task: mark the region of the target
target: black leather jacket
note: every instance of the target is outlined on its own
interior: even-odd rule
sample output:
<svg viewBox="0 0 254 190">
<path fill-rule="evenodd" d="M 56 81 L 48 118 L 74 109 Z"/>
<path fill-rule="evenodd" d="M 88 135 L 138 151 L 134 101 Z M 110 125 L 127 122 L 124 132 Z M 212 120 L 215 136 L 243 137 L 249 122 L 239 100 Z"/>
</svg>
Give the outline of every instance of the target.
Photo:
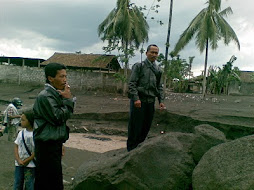
<svg viewBox="0 0 254 190">
<path fill-rule="evenodd" d="M 34 130 L 34 140 L 40 139 L 41 132 L 39 132 L 41 127 L 53 126 L 56 127 L 66 127 L 66 123 L 67 119 L 69 119 L 72 113 L 73 113 L 74 103 L 72 99 L 66 99 L 61 96 L 54 88 L 47 84 L 46 83 L 45 88 L 45 89 L 40 92 L 36 100 L 33 108 L 35 121 Z M 68 138 L 63 140 L 63 142 L 67 140 Z M 67 138 L 68 136 L 70 134 L 67 134 Z M 69 133 L 69 131 L 66 132 Z"/>
<path fill-rule="evenodd" d="M 164 98 L 163 91 L 163 89 L 161 81 L 162 72 L 158 66 L 157 65 L 150 62 L 147 59 L 141 63 L 137 63 L 133 65 L 132 70 L 132 72 L 129 81 L 129 89 L 128 94 L 129 92 L 129 98 L 135 101 L 139 100 L 147 102 L 153 102 L 155 101 L 155 97 L 159 97 L 158 98 L 159 103 L 163 102 Z"/>
</svg>

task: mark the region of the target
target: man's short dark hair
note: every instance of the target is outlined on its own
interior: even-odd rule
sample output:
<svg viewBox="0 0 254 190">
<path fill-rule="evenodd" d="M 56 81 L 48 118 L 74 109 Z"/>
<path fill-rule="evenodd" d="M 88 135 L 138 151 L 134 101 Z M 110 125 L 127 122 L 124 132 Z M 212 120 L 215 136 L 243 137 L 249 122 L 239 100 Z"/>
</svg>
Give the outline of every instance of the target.
<svg viewBox="0 0 254 190">
<path fill-rule="evenodd" d="M 147 52 L 150 50 L 151 46 L 154 46 L 158 48 L 159 47 L 155 44 L 150 44 L 147 48 Z"/>
<path fill-rule="evenodd" d="M 48 76 L 50 76 L 54 78 L 56 75 L 58 70 L 60 70 L 65 69 L 66 71 L 66 66 L 60 63 L 50 63 L 45 66 L 45 71 L 46 83 L 50 83 L 48 79 Z"/>
</svg>

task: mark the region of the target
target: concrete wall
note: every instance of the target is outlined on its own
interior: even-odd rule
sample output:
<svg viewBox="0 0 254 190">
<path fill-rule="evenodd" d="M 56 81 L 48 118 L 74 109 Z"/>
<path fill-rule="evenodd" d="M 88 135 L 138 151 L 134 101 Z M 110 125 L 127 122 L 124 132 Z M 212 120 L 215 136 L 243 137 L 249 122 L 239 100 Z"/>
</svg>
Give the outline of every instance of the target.
<svg viewBox="0 0 254 190">
<path fill-rule="evenodd" d="M 235 81 L 230 83 L 228 91 L 229 95 L 254 95 L 254 83 L 252 82 L 239 82 Z"/>
<path fill-rule="evenodd" d="M 242 82 L 247 82 L 248 83 L 253 82 L 252 77 L 252 76 L 254 73 L 253 71 L 241 71 L 240 73 L 240 77 Z"/>
<path fill-rule="evenodd" d="M 95 72 L 79 70 L 67 70 L 68 82 L 72 88 L 80 89 L 93 90 L 103 90 L 111 92 L 115 92 L 119 89 L 119 85 L 115 80 L 113 76 L 114 73 L 107 73 Z M 45 81 L 44 69 L 35 67 L 25 67 L 6 65 L 0 65 L 0 83 L 14 83 L 22 85 L 44 85 Z"/>
<path fill-rule="evenodd" d="M 252 82 L 253 83 L 247 82 L 242 82 L 240 88 L 240 93 L 244 95 L 254 95 L 254 83 Z"/>
</svg>

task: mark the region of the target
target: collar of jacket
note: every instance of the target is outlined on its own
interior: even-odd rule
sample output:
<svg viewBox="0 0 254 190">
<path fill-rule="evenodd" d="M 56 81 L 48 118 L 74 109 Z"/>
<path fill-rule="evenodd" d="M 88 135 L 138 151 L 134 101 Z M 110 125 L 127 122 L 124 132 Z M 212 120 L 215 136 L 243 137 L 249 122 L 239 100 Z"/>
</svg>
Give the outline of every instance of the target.
<svg viewBox="0 0 254 190">
<path fill-rule="evenodd" d="M 55 90 L 56 90 L 51 84 L 47 83 L 45 85 L 45 89 L 46 87 L 50 87 L 54 89 Z"/>
<path fill-rule="evenodd" d="M 147 67 L 150 67 L 154 66 L 155 62 L 153 62 L 153 63 L 146 58 L 145 62 L 147 65 Z"/>
<path fill-rule="evenodd" d="M 55 88 L 51 85 L 48 83 L 46 83 L 45 86 L 45 90 L 49 90 L 50 91 L 56 95 L 60 96 L 61 97 L 60 93 L 55 89 L 57 88 Z"/>
</svg>

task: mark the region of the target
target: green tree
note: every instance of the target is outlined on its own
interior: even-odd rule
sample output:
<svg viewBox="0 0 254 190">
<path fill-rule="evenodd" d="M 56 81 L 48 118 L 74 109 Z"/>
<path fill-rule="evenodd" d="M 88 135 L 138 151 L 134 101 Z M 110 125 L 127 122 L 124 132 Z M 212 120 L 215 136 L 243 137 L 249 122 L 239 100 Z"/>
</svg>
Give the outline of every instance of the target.
<svg viewBox="0 0 254 190">
<path fill-rule="evenodd" d="M 208 50 L 209 44 L 213 51 L 218 47 L 218 42 L 222 39 L 225 45 L 228 45 L 231 41 L 235 42 L 240 51 L 240 44 L 237 36 L 234 31 L 224 18 L 226 16 L 233 13 L 231 8 L 229 7 L 221 11 L 221 0 L 208 0 L 207 2 L 208 6 L 201 11 L 191 22 L 187 29 L 181 34 L 180 38 L 176 44 L 174 50 L 175 55 L 187 45 L 191 39 L 195 36 L 196 44 L 199 49 L 201 53 L 206 49 L 205 58 L 204 70 L 203 83 L 203 90 L 202 95 L 205 96 L 206 88 L 206 74 L 207 70 Z"/>
<path fill-rule="evenodd" d="M 233 55 L 230 60 L 224 65 L 223 64 L 223 68 L 221 74 L 222 75 L 221 79 L 223 82 L 223 92 L 226 94 L 228 94 L 228 89 L 230 82 L 235 81 L 240 81 L 240 71 L 238 67 L 234 67 L 233 69 L 233 63 L 236 59 L 235 55 L 234 57 Z"/>
<path fill-rule="evenodd" d="M 208 77 L 207 84 L 207 88 L 210 92 L 212 94 L 221 94 L 221 92 L 223 85 L 221 80 L 220 79 L 221 68 L 219 67 L 214 66 L 210 66 L 208 70 Z"/>
<path fill-rule="evenodd" d="M 117 0 L 116 8 L 113 9 L 102 23 L 98 27 L 98 34 L 103 41 L 108 41 L 108 46 L 104 49 L 106 52 L 110 52 L 116 49 L 122 51 L 124 55 L 124 60 L 123 58 L 124 66 L 124 75 L 127 79 L 127 71 L 129 67 L 128 65 L 130 57 L 134 56 L 134 52 L 133 49 L 138 49 L 142 42 L 148 41 L 148 35 L 149 27 L 145 19 L 143 14 L 137 6 L 128 0 Z M 124 93 L 126 93 L 127 87 L 126 81 L 124 84 Z"/>
<path fill-rule="evenodd" d="M 222 69 L 219 67 L 215 67 L 211 66 L 209 69 L 208 82 L 208 90 L 212 93 L 218 94 L 225 93 L 223 94 L 228 94 L 228 90 L 229 84 L 233 81 L 241 81 L 240 76 L 240 71 L 238 67 L 234 67 L 233 69 L 233 63 L 236 59 L 233 55 L 230 60 L 225 64 L 224 64 Z"/>
<path fill-rule="evenodd" d="M 169 64 L 167 70 L 166 69 L 166 73 L 163 74 L 166 75 L 167 82 L 166 82 L 171 88 L 173 83 L 172 84 L 173 79 L 177 79 L 180 81 L 182 81 L 187 78 L 190 74 L 190 64 L 193 62 L 194 56 L 189 58 L 190 63 L 187 63 L 185 59 L 180 58 L 180 55 L 174 56 L 173 54 L 169 54 L 171 58 L 168 60 Z M 158 65 L 161 66 L 163 65 L 165 60 L 165 56 L 161 53 L 158 57 L 157 60 L 157 62 L 161 63 Z"/>
<path fill-rule="evenodd" d="M 186 61 L 185 59 L 181 59 L 179 55 L 176 58 L 174 57 L 173 56 L 171 60 L 169 60 L 170 63 L 168 67 L 167 74 L 167 78 L 171 81 L 175 78 L 179 79 L 180 81 L 185 79 L 188 75 L 189 71 L 189 65 Z"/>
<path fill-rule="evenodd" d="M 175 92 L 184 93 L 182 92 L 187 92 L 188 88 L 188 80 L 185 80 L 187 77 L 189 73 L 189 65 L 186 61 L 185 59 L 181 59 L 179 54 L 175 57 L 171 57 L 173 58 L 168 62 L 170 63 L 168 67 L 167 74 L 168 81 L 170 88 L 173 88 L 173 91 Z"/>
<path fill-rule="evenodd" d="M 144 18 L 148 21 L 150 20 L 154 20 L 155 18 L 155 17 L 151 15 L 152 16 L 148 15 L 152 12 L 158 14 L 159 12 L 160 5 L 159 4 L 161 0 L 153 0 L 153 1 L 149 9 L 148 9 L 146 5 L 142 6 L 139 7 L 140 10 L 145 14 Z M 144 42 L 143 42 L 140 49 L 141 61 L 142 63 L 143 59 L 143 55 L 145 51 L 144 46 Z M 158 22 L 161 27 L 164 23 L 161 20 L 157 19 L 157 24 Z M 146 15 L 145 13 L 146 11 Z"/>
</svg>

